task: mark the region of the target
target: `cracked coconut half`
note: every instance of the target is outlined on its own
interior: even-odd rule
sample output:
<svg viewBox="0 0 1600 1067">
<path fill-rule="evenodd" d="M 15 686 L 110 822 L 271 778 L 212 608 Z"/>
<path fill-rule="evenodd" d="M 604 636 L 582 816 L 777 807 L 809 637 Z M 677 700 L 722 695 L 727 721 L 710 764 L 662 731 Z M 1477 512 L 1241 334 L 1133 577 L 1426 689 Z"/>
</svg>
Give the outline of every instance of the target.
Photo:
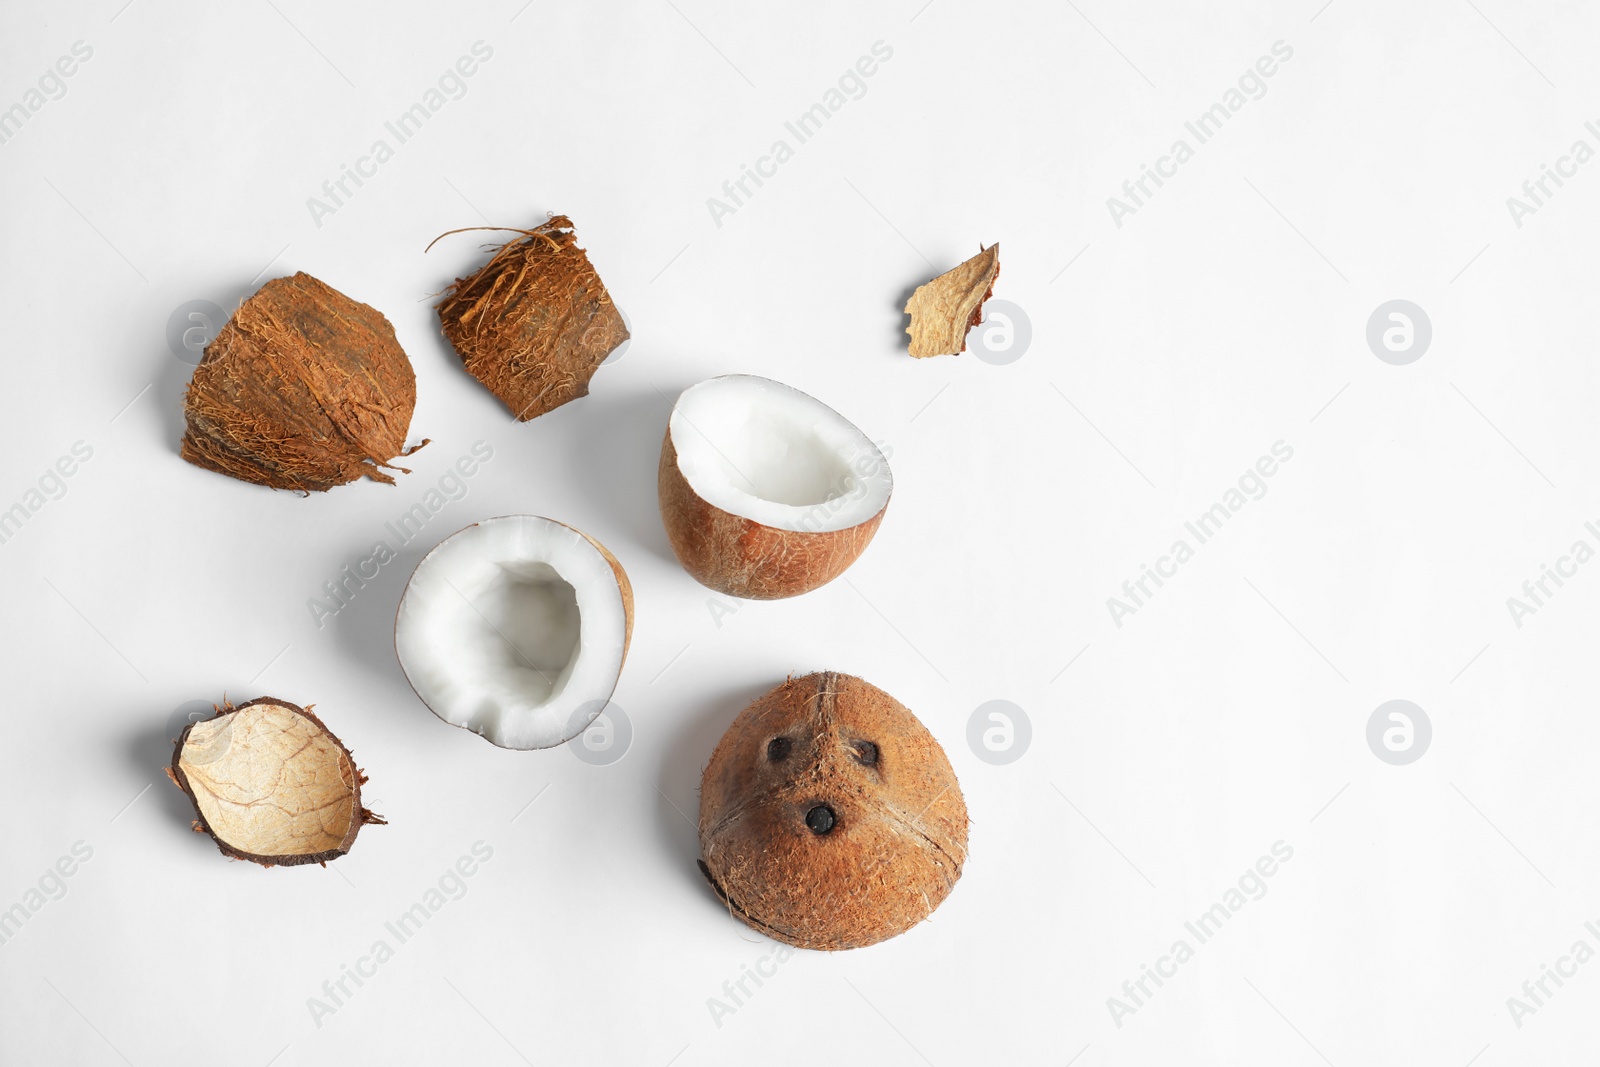
<svg viewBox="0 0 1600 1067">
<path fill-rule="evenodd" d="M 404 446 L 416 400 L 415 375 L 388 319 L 369 306 L 352 299 L 306 273 L 271 280 L 245 300 L 206 349 L 185 395 L 186 429 L 181 448 L 182 458 L 200 467 L 277 489 L 321 491 L 365 477 L 393 484 L 391 459 L 411 453 Z"/>
<path fill-rule="evenodd" d="M 682 393 L 674 406 L 661 452 L 658 476 L 659 507 L 673 551 L 691 577 L 726 595 L 750 599 L 773 599 L 799 595 L 832 581 L 860 556 L 878 528 L 892 492 L 893 479 L 883 451 L 842 415 L 805 393 L 769 379 L 746 375 L 729 375 L 703 381 Z"/>
<path fill-rule="evenodd" d="M 570 218 L 556 215 L 531 231 L 505 227 L 470 228 L 510 230 L 522 236 L 498 247 L 488 262 L 470 276 L 456 280 L 437 305 L 442 331 L 468 371 L 505 404 L 519 421 L 527 421 L 588 394 L 591 377 L 608 355 L 630 337 L 622 317 L 582 248 L 578 247 Z"/>
<path fill-rule="evenodd" d="M 800 948 L 836 950 L 866 946 L 899 935 L 929 916 L 954 888 L 967 857 L 968 815 L 959 785 L 942 748 L 917 718 L 889 694 L 852 675 L 827 672 L 789 679 L 752 703 L 736 718 L 715 749 L 703 775 L 699 819 L 700 869 L 733 914 L 757 931 Z"/>
<path fill-rule="evenodd" d="M 269 867 L 328 862 L 348 853 L 363 825 L 386 821 L 361 805 L 361 787 L 367 780 L 344 745 L 311 710 L 275 698 L 264 697 L 236 706 L 225 701 L 215 717 L 187 725 L 175 743 L 174 757 L 167 774 L 192 801 L 197 815 L 192 828 L 209 835 L 225 855 Z"/>
<path fill-rule="evenodd" d="M 905 332 L 910 336 L 908 354 L 918 358 L 965 352 L 968 331 L 983 321 L 982 305 L 990 298 L 1000 268 L 997 242 L 965 262 L 917 288 L 903 309 L 911 317 L 911 323 Z"/>
<path fill-rule="evenodd" d="M 396 614 L 395 646 L 402 669 L 419 698 L 443 721 L 473 731 L 503 749 L 539 749 L 559 745 L 582 733 L 604 710 L 617 684 L 632 635 L 633 588 L 618 560 L 598 542 L 568 525 L 538 516 L 516 515 L 485 520 L 448 537 L 425 556 L 409 581 Z"/>
</svg>

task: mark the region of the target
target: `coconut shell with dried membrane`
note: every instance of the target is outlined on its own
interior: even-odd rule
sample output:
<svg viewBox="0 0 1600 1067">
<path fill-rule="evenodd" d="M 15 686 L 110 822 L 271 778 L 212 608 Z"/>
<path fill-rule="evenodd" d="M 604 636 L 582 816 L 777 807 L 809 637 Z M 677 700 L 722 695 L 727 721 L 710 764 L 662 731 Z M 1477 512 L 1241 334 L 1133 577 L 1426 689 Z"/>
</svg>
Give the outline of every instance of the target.
<svg viewBox="0 0 1600 1067">
<path fill-rule="evenodd" d="M 194 830 L 208 834 L 225 855 L 270 867 L 323 863 L 349 853 L 362 826 L 386 821 L 362 806 L 361 789 L 367 780 L 347 748 L 311 710 L 274 697 L 262 697 L 237 706 L 225 701 L 214 717 L 187 725 L 176 741 L 168 775 L 195 806 Z"/>
<path fill-rule="evenodd" d="M 415 374 L 386 317 L 304 272 L 269 281 L 241 305 L 206 349 L 185 394 L 186 428 L 181 447 L 181 457 L 197 466 L 275 489 L 321 491 L 365 477 L 393 484 L 391 459 L 408 454 L 405 443 L 416 401 Z"/>
</svg>

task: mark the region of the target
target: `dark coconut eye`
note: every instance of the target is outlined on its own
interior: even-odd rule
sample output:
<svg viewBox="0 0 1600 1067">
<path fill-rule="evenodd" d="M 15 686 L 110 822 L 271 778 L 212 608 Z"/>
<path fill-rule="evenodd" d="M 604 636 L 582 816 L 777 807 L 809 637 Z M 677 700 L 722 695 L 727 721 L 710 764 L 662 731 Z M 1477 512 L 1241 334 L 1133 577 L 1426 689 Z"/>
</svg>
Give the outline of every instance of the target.
<svg viewBox="0 0 1600 1067">
<path fill-rule="evenodd" d="M 771 739 L 767 747 L 767 757 L 770 761 L 777 762 L 786 759 L 790 753 L 791 743 L 788 738 L 779 737 Z"/>
<path fill-rule="evenodd" d="M 875 743 L 863 740 L 854 742 L 853 747 L 856 760 L 864 766 L 876 766 L 879 761 L 879 748 Z"/>
</svg>

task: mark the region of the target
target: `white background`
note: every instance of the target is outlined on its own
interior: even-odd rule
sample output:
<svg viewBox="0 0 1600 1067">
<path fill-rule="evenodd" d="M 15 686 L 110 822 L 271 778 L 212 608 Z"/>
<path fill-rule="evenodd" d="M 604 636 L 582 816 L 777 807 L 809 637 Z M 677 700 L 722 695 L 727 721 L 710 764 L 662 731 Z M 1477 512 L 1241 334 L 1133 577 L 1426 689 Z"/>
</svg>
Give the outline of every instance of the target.
<svg viewBox="0 0 1600 1067">
<path fill-rule="evenodd" d="M 1518 1027 L 1506 1003 L 1600 919 L 1593 649 L 1600 565 L 1588 566 L 1517 627 L 1505 603 L 1598 519 L 1594 300 L 1600 164 L 1590 164 L 1517 227 L 1505 202 L 1600 119 L 1599 12 L 1573 2 L 1029 3 L 619 4 L 200 4 L 8 4 L 0 34 L 0 109 L 15 104 L 78 40 L 94 55 L 0 150 L 4 372 L 0 508 L 18 502 L 78 440 L 94 455 L 0 550 L 6 722 L 0 909 L 18 902 L 80 840 L 93 855 L 0 951 L 0 1062 L 23 1064 L 629 1063 L 1556 1064 L 1592 1062 L 1600 962 L 1590 962 Z M 739 708 L 787 674 L 825 668 L 860 673 L 914 708 L 950 753 L 972 813 L 971 859 L 956 891 L 924 926 L 870 950 L 790 957 L 730 1015 L 709 1002 L 774 951 L 720 908 L 697 874 L 693 816 L 702 762 Z M 616 697 L 635 733 L 621 761 L 592 767 L 566 751 L 507 753 L 439 722 L 411 695 L 392 656 L 392 615 L 408 573 L 427 546 L 476 518 L 541 513 L 584 528 L 621 557 L 639 594 L 635 644 Z M 389 316 L 418 373 L 413 474 L 304 498 L 227 480 L 178 459 L 185 364 L 167 346 L 168 316 L 191 299 L 232 307 L 267 277 L 306 270 Z M 897 491 L 879 535 L 846 579 L 800 599 L 721 610 L 673 561 L 655 511 L 655 465 L 670 398 L 698 379 L 732 370 L 773 376 L 824 399 L 891 448 Z M 163 773 L 174 708 L 224 696 L 313 702 L 371 775 L 370 804 L 390 819 L 333 866 L 268 871 L 221 858 Z M 429 297 L 481 259 L 473 234 L 422 248 L 454 226 L 537 223 L 567 212 L 635 334 L 585 399 L 521 425 L 465 373 L 440 338 Z M 906 357 L 899 306 L 911 287 L 1000 240 L 999 291 L 1031 320 L 1031 345 L 1012 363 Z M 495 457 L 351 604 L 319 630 L 307 604 L 480 439 Z M 307 1004 L 479 840 L 494 850 L 469 886 L 319 1027 Z M 1106 605 L 1279 440 L 1294 458 L 1140 610 L 1116 626 Z M 1281 39 L 1294 55 L 1146 205 L 1116 226 L 1106 204 Z M 894 53 L 827 125 L 720 227 L 706 205 L 879 40 Z M 480 39 L 493 58 L 335 214 L 315 222 L 307 204 Z M 1294 857 L 1136 1013 L 1116 1019 L 1107 1005 L 1280 840 Z M 1408 367 L 1380 362 L 1364 340 L 1368 315 L 1395 297 L 1417 302 L 1433 322 L 1432 346 Z M 1435 735 L 1421 760 L 1392 767 L 1367 748 L 1372 709 L 1399 697 L 1425 708 Z M 1006 766 L 981 761 L 966 740 L 975 707 L 1013 700 L 1032 722 L 1031 747 Z"/>
</svg>

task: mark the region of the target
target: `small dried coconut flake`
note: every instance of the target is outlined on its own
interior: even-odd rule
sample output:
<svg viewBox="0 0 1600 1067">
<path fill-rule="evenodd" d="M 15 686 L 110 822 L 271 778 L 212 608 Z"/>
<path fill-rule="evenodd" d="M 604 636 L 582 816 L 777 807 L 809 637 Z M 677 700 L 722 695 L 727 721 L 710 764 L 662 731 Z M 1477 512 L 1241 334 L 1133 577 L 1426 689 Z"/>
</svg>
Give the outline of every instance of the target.
<svg viewBox="0 0 1600 1067">
<path fill-rule="evenodd" d="M 305 492 L 326 490 L 365 477 L 392 484 L 390 459 L 415 451 L 403 449 L 416 400 L 415 375 L 386 317 L 304 272 L 270 281 L 245 300 L 207 348 L 185 395 L 186 428 L 180 455 L 190 463 L 252 483 Z"/>
<path fill-rule="evenodd" d="M 910 335 L 909 354 L 918 358 L 965 352 L 967 331 L 982 322 L 982 305 L 991 295 L 1000 268 L 997 242 L 965 262 L 917 288 L 903 310 L 912 317 L 906 332 Z"/>
<path fill-rule="evenodd" d="M 499 246 L 485 266 L 450 286 L 437 306 L 443 333 L 462 360 L 466 370 L 505 404 L 519 421 L 527 421 L 587 394 L 591 377 L 608 355 L 630 337 L 622 317 L 582 248 L 578 247 L 570 218 L 554 216 L 533 230 L 511 230 L 523 236 Z"/>
<path fill-rule="evenodd" d="M 210 835 L 225 855 L 269 866 L 325 863 L 348 853 L 362 825 L 386 821 L 361 806 L 361 787 L 366 781 L 350 753 L 311 710 L 275 698 L 263 697 L 239 706 L 224 702 L 216 717 L 189 725 L 177 740 L 168 775 L 189 797 L 196 811 L 195 830 Z"/>
</svg>

